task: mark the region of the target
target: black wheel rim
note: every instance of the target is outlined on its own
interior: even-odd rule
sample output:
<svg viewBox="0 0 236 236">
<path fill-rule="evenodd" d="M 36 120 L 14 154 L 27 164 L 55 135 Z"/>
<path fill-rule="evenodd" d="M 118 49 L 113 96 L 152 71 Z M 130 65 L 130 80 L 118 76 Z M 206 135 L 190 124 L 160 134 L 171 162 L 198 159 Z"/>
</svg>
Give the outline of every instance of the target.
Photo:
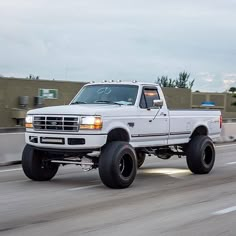
<svg viewBox="0 0 236 236">
<path fill-rule="evenodd" d="M 212 146 L 207 146 L 204 151 L 203 154 L 202 158 L 203 162 L 206 166 L 210 166 L 213 160 L 213 151 L 211 147 Z"/>
<path fill-rule="evenodd" d="M 38 152 L 36 152 L 37 158 L 39 162 L 39 168 L 46 171 L 46 170 L 50 170 L 55 168 L 58 165 L 54 163 L 53 163 L 48 159 L 46 154 L 43 154 L 46 156 L 40 157 L 40 156 Z"/>
<path fill-rule="evenodd" d="M 119 167 L 120 175 L 126 178 L 130 176 L 132 173 L 134 166 L 133 160 L 131 156 L 128 154 L 126 154 L 122 156 L 120 160 Z"/>
</svg>

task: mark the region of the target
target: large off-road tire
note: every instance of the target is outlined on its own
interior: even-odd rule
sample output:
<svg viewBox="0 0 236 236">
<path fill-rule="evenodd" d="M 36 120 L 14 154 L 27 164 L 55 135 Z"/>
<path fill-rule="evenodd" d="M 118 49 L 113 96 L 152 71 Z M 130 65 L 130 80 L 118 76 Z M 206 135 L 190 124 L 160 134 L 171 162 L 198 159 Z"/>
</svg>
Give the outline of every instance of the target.
<svg viewBox="0 0 236 236">
<path fill-rule="evenodd" d="M 143 164 L 144 163 L 146 154 L 144 152 L 136 151 L 137 163 L 137 167 L 140 168 Z"/>
<path fill-rule="evenodd" d="M 116 188 L 116 189 L 129 187 L 131 185 L 135 178 L 137 170 L 137 164 L 136 155 L 134 150 L 131 145 L 130 146 L 127 142 L 116 141 L 106 144 L 101 153 L 99 160 L 99 174 L 102 181 L 105 185 L 111 188 Z"/>
<path fill-rule="evenodd" d="M 198 174 L 206 174 L 210 172 L 213 167 L 215 160 L 215 150 L 214 145 L 212 141 L 209 137 L 200 135 L 202 136 L 197 136 L 193 137 L 189 143 L 186 151 L 187 157 L 187 164 L 189 168 L 193 173 Z"/>
<path fill-rule="evenodd" d="M 22 167 L 24 172 L 27 177 L 33 180 L 38 181 L 47 181 L 53 178 L 57 172 L 58 170 L 59 165 L 54 163 L 46 162 L 44 161 L 47 159 L 47 155 L 46 152 L 45 152 L 38 150 L 31 146 L 27 144 L 24 149 L 23 151 L 22 158 Z"/>
</svg>

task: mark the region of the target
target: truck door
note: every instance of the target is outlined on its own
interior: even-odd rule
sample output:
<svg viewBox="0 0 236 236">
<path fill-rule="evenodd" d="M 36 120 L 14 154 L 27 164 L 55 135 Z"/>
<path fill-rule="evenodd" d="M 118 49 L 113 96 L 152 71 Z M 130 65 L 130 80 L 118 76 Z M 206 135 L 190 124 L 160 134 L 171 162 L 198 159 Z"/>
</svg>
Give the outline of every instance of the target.
<svg viewBox="0 0 236 236">
<path fill-rule="evenodd" d="M 154 107 L 153 101 L 160 98 L 157 87 L 153 86 L 147 86 L 143 87 L 138 110 L 138 118 L 135 125 L 132 135 L 132 141 L 138 144 L 140 142 L 139 147 L 143 141 L 147 145 L 153 146 L 162 145 L 167 145 L 167 143 L 169 132 L 169 119 L 168 110 L 166 106 L 159 107 Z"/>
</svg>

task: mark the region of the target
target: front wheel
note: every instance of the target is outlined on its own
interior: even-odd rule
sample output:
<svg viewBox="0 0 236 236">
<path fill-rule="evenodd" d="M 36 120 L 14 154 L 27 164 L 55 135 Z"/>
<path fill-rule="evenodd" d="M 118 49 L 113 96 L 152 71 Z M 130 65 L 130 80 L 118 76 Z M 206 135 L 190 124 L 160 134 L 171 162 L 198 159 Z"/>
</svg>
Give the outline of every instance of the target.
<svg viewBox="0 0 236 236">
<path fill-rule="evenodd" d="M 215 152 L 214 145 L 212 141 L 209 137 L 200 135 L 202 136 L 196 136 L 192 138 L 188 145 L 187 150 L 187 164 L 189 168 L 193 173 L 198 174 L 206 174 L 210 172 L 213 167 L 215 160 Z"/>
<path fill-rule="evenodd" d="M 30 145 L 26 145 L 23 151 L 22 158 L 22 167 L 24 172 L 27 177 L 33 180 L 38 181 L 47 181 L 53 178 L 57 172 L 59 167 L 58 164 L 52 163 L 51 164 L 48 160 L 46 163 L 47 157 L 47 153 L 36 149 Z"/>
<path fill-rule="evenodd" d="M 126 142 L 116 141 L 107 144 L 102 150 L 101 155 L 99 159 L 99 174 L 102 181 L 105 185 L 111 188 L 116 188 L 116 189 L 129 187 L 135 179 L 137 168 L 137 164 L 136 155 L 134 150 L 131 145 Z"/>
</svg>

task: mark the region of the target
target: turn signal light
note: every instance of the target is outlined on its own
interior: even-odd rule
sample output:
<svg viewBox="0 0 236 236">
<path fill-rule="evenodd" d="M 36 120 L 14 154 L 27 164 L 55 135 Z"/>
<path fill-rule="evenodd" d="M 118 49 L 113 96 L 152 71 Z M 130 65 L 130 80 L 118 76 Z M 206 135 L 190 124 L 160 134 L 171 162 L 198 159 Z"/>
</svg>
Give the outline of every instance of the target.
<svg viewBox="0 0 236 236">
<path fill-rule="evenodd" d="M 26 123 L 25 126 L 27 128 L 33 128 L 33 124 L 31 123 Z"/>
</svg>

